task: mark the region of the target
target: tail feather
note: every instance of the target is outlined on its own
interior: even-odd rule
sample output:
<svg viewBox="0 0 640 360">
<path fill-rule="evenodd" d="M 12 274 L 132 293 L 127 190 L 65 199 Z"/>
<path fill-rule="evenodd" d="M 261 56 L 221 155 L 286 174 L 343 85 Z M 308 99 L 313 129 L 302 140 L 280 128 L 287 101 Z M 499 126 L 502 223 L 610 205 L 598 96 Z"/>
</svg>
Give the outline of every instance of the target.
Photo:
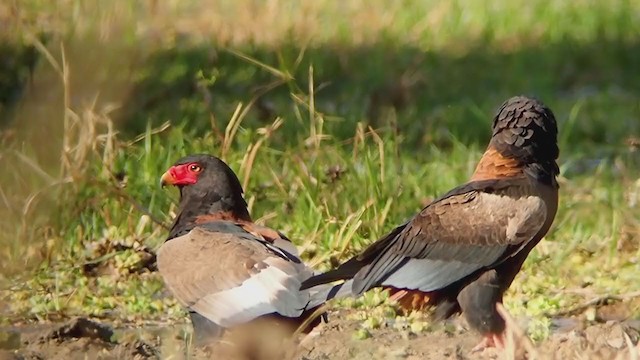
<svg viewBox="0 0 640 360">
<path fill-rule="evenodd" d="M 347 280 L 352 279 L 362 270 L 364 275 L 371 271 L 370 267 L 381 255 L 388 251 L 395 241 L 405 228 L 408 223 L 405 223 L 395 228 L 389 233 L 372 244 L 359 255 L 350 259 L 336 268 L 322 274 L 313 276 L 303 282 L 300 289 L 302 290 L 311 288 L 320 285 L 329 283 L 340 280 Z M 368 288 L 358 290 L 361 292 L 368 290 Z M 358 286 L 362 286 L 362 281 L 359 281 L 361 284 Z"/>
<path fill-rule="evenodd" d="M 343 280 L 344 278 L 337 269 L 335 269 L 322 274 L 316 275 L 309 278 L 302 282 L 300 290 L 304 290 L 312 288 L 321 285 L 330 283 L 336 281 Z"/>
<path fill-rule="evenodd" d="M 362 262 L 354 258 L 352 258 L 335 269 L 326 272 L 318 275 L 315 275 L 303 281 L 300 290 L 308 289 L 320 285 L 342 280 L 348 280 L 353 278 L 363 266 Z"/>
<path fill-rule="evenodd" d="M 335 285 L 325 285 L 316 290 L 312 292 L 307 308 L 313 308 L 319 306 L 332 299 L 336 299 L 352 295 L 352 280 L 349 280 L 341 284 Z"/>
</svg>

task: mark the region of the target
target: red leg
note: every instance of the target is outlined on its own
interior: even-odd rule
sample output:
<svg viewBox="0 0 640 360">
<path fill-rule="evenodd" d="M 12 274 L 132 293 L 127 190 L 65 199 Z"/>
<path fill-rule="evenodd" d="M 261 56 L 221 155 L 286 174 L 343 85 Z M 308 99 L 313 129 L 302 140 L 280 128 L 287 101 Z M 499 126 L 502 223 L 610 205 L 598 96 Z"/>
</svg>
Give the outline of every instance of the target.
<svg viewBox="0 0 640 360">
<path fill-rule="evenodd" d="M 491 333 L 485 335 L 482 341 L 472 349 L 472 352 L 480 352 L 486 349 L 493 347 L 501 351 L 505 349 L 505 339 L 504 334 L 495 334 Z"/>
</svg>

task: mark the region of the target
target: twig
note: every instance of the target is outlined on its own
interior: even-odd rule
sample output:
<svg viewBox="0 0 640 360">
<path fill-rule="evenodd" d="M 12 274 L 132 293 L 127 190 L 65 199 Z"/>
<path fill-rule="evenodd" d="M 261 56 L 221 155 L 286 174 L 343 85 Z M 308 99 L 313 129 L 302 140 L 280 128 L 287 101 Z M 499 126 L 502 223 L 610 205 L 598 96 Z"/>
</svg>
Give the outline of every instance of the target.
<svg viewBox="0 0 640 360">
<path fill-rule="evenodd" d="M 555 313 L 546 313 L 545 316 L 549 317 L 568 316 L 575 315 L 593 306 L 598 306 L 603 304 L 608 301 L 625 301 L 636 298 L 640 298 L 640 291 L 634 291 L 636 292 L 625 293 L 627 294 L 615 295 L 609 294 L 598 296 L 587 301 L 572 308 L 566 310 L 562 310 Z"/>
</svg>

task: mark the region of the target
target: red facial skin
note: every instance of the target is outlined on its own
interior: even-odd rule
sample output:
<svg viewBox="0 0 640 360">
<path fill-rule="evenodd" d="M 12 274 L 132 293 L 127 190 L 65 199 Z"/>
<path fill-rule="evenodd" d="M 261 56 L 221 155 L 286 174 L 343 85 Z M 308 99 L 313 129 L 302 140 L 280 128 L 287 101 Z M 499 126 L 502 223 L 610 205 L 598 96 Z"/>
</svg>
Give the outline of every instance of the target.
<svg viewBox="0 0 640 360">
<path fill-rule="evenodd" d="M 184 164 L 173 166 L 166 172 L 162 175 L 162 184 L 167 185 L 182 186 L 195 184 L 197 182 L 199 173 L 202 171 L 202 167 L 197 163 L 192 163 Z"/>
</svg>

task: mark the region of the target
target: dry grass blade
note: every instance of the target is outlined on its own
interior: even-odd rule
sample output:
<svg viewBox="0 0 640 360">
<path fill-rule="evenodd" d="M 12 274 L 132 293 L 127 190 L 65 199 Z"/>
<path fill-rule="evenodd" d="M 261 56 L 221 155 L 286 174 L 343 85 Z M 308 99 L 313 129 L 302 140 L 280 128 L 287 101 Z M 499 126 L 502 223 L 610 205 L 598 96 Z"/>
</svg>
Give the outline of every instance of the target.
<svg viewBox="0 0 640 360">
<path fill-rule="evenodd" d="M 226 156 L 230 148 L 236 133 L 239 127 L 242 120 L 242 103 L 238 103 L 238 104 L 230 120 L 225 129 L 225 133 L 220 157 L 224 160 L 226 160 Z"/>
<path fill-rule="evenodd" d="M 43 43 L 37 37 L 32 34 L 28 34 L 24 37 L 26 37 L 27 41 L 31 43 L 36 49 L 39 52 L 46 58 L 48 62 L 54 69 L 61 79 L 64 79 L 64 70 L 55 58 L 49 51 Z"/>
<path fill-rule="evenodd" d="M 377 230 L 381 232 L 385 224 L 394 199 L 390 197 L 388 199 L 379 215 L 376 218 L 376 222 Z"/>
<path fill-rule="evenodd" d="M 339 252 L 337 257 L 342 257 L 351 243 L 353 237 L 359 228 L 362 224 L 361 218 L 366 210 L 376 202 L 371 198 L 367 203 L 360 207 L 356 213 L 350 214 L 344 222 L 339 232 L 338 237 L 342 239 Z"/>
<path fill-rule="evenodd" d="M 255 159 L 259 150 L 265 141 L 267 141 L 276 130 L 283 124 L 283 120 L 280 118 L 276 118 L 274 122 L 269 126 L 258 131 L 262 133 L 262 137 L 254 143 L 249 145 L 246 152 L 244 157 L 240 168 L 244 175 L 242 185 L 245 190 L 248 186 L 249 180 Z"/>
<path fill-rule="evenodd" d="M 168 121 L 153 129 L 147 133 L 143 133 L 137 136 L 132 140 L 128 142 L 127 141 L 126 147 L 131 146 L 145 139 L 147 136 L 159 134 L 165 131 L 171 127 L 171 123 Z"/>
<path fill-rule="evenodd" d="M 294 79 L 292 75 L 288 72 L 282 71 L 276 68 L 259 61 L 234 49 L 227 48 L 226 51 L 240 58 L 260 67 L 264 69 L 284 81 L 290 81 Z"/>
<path fill-rule="evenodd" d="M 372 136 L 378 147 L 379 154 L 380 160 L 380 183 L 384 183 L 385 179 L 384 175 L 385 163 L 385 158 L 384 143 L 380 136 L 377 134 L 373 128 L 369 126 L 369 130 Z"/>
<path fill-rule="evenodd" d="M 58 62 L 55 58 L 42 42 L 35 36 L 29 34 L 28 38 L 40 54 L 44 56 L 60 78 L 62 82 L 64 94 L 64 100 L 63 141 L 61 158 L 62 164 L 60 171 L 61 171 L 61 177 L 63 177 L 70 172 L 68 170 L 71 166 L 71 162 L 69 158 L 69 152 L 71 148 L 69 137 L 74 126 L 74 117 L 70 107 L 69 71 L 69 66 L 66 60 L 65 52 L 63 43 L 60 43 L 61 55 L 61 62 Z"/>
<path fill-rule="evenodd" d="M 511 360 L 524 359 L 534 360 L 539 358 L 538 353 L 530 339 L 522 329 L 518 325 L 501 303 L 496 303 L 496 309 L 500 316 L 502 316 L 506 324 L 506 344 L 504 352 L 505 359 Z M 524 349 L 519 347 L 524 345 Z"/>
<path fill-rule="evenodd" d="M 91 152 L 97 150 L 98 144 L 103 143 L 104 147 L 103 159 L 108 159 L 113 150 L 114 137 L 116 133 L 111 120 L 108 115 L 117 107 L 106 103 L 100 111 L 95 111 L 98 103 L 98 92 L 93 98 L 89 106 L 81 112 L 82 116 L 71 108 L 70 68 L 64 44 L 60 42 L 60 61 L 58 61 L 42 42 L 36 36 L 29 36 L 30 41 L 39 53 L 43 55 L 59 77 L 62 83 L 64 108 L 62 146 L 60 158 L 61 162 L 60 173 L 60 178 L 70 177 L 75 180 L 81 177 L 87 167 Z M 99 134 L 98 128 L 102 124 L 106 129 L 105 134 Z"/>
<path fill-rule="evenodd" d="M 353 146 L 352 157 L 354 161 L 358 158 L 359 150 L 363 145 L 365 142 L 366 137 L 364 124 L 362 122 L 358 122 L 356 128 L 355 134 L 353 138 Z"/>
<path fill-rule="evenodd" d="M 335 237 L 339 245 L 339 249 L 337 254 L 333 251 L 328 252 L 320 256 L 314 257 L 310 262 L 310 266 L 314 267 L 325 261 L 329 258 L 333 256 L 340 258 L 345 254 L 351 243 L 353 238 L 363 222 L 361 218 L 366 210 L 373 205 L 374 200 L 370 199 L 367 203 L 360 207 L 357 212 L 349 214 L 344 220 L 338 232 Z"/>
<path fill-rule="evenodd" d="M 312 322 L 328 310 L 329 305 L 325 303 L 317 308 L 317 309 L 300 324 L 294 333 L 292 337 L 294 339 L 296 339 Z"/>
<path fill-rule="evenodd" d="M 315 93 L 313 71 L 313 66 L 309 67 L 308 83 L 309 99 L 308 104 L 309 118 L 311 122 L 310 127 L 311 134 L 310 135 L 310 139 L 313 143 L 316 151 L 319 150 L 320 145 L 323 138 L 324 119 L 321 114 L 316 114 L 315 101 Z"/>
<path fill-rule="evenodd" d="M 303 141 L 306 146 L 312 146 L 316 149 L 318 149 L 321 142 L 331 138 L 331 135 L 325 134 L 324 131 L 324 118 L 323 114 L 316 111 L 315 106 L 314 94 L 315 90 L 311 90 L 309 96 L 305 96 L 301 94 L 290 93 L 291 98 L 298 104 L 307 110 L 310 124 L 309 129 L 310 136 Z M 302 115 L 297 106 L 294 110 L 296 117 L 301 120 L 303 119 Z"/>
<path fill-rule="evenodd" d="M 225 129 L 225 133 L 220 158 L 225 160 L 228 153 L 235 138 L 235 136 L 243 120 L 256 102 L 261 97 L 268 92 L 285 83 L 281 81 L 274 81 L 263 88 L 255 94 L 244 108 L 242 103 L 239 103 Z"/>
<path fill-rule="evenodd" d="M 15 208 L 13 204 L 12 204 L 7 196 L 7 195 L 2 186 L 0 186 L 0 198 L 2 198 L 3 205 L 9 210 L 11 211 L 15 211 Z"/>
<path fill-rule="evenodd" d="M 24 164 L 29 166 L 35 173 L 39 175 L 49 183 L 56 181 L 54 177 L 50 175 L 40 166 L 31 158 L 22 153 L 18 151 L 14 151 L 14 153 L 20 160 Z"/>
</svg>

